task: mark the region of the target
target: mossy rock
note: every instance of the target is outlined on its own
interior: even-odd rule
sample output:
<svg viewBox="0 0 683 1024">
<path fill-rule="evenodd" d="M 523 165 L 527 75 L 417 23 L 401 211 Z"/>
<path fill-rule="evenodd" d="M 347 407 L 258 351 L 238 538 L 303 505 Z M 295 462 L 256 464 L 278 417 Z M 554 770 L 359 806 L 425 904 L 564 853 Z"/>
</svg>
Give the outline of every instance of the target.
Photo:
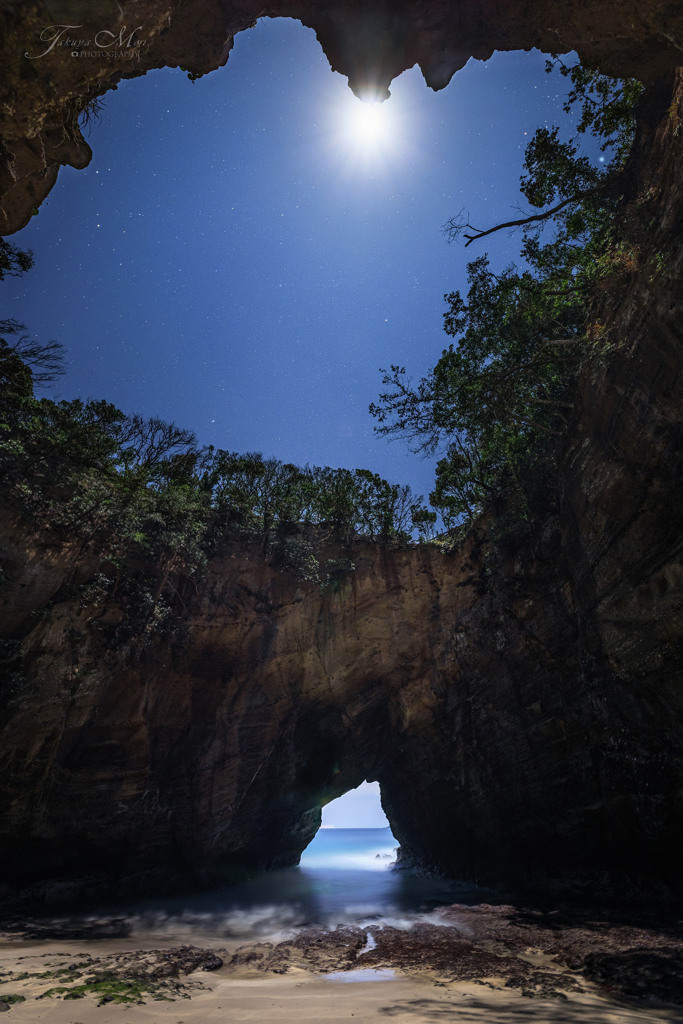
<svg viewBox="0 0 683 1024">
<path fill-rule="evenodd" d="M 116 1003 L 120 1004 L 143 1003 L 143 995 L 147 995 L 157 1001 L 175 1001 L 173 998 L 158 992 L 158 983 L 128 982 L 114 979 L 89 982 L 73 987 L 61 986 L 52 987 L 40 995 L 38 999 L 58 997 L 63 997 L 64 1001 L 83 998 L 88 995 L 99 997 L 100 1003 Z"/>
</svg>

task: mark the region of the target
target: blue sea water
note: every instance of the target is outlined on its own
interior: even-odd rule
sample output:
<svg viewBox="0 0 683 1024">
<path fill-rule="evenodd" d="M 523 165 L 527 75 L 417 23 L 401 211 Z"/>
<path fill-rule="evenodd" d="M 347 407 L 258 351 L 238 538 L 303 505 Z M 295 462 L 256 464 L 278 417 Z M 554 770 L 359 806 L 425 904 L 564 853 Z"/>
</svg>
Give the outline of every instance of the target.
<svg viewBox="0 0 683 1024">
<path fill-rule="evenodd" d="M 319 925 L 333 927 L 342 924 L 389 924 L 406 928 L 417 919 L 430 919 L 435 908 L 442 904 L 457 902 L 460 896 L 456 885 L 438 879 L 419 877 L 395 867 L 396 841 L 388 828 L 321 829 L 303 854 L 299 867 L 260 874 L 241 883 L 216 890 L 177 897 L 144 901 L 128 909 L 126 915 L 134 933 L 185 935 L 193 941 L 201 934 L 219 935 L 234 939 L 261 937 L 276 938 L 291 934 L 295 929 Z"/>
<path fill-rule="evenodd" d="M 383 828 L 321 828 L 312 841 L 302 854 L 300 868 L 307 872 L 322 870 L 380 871 L 385 873 L 387 868 L 395 863 L 398 844 L 394 838 L 389 827 Z"/>
</svg>

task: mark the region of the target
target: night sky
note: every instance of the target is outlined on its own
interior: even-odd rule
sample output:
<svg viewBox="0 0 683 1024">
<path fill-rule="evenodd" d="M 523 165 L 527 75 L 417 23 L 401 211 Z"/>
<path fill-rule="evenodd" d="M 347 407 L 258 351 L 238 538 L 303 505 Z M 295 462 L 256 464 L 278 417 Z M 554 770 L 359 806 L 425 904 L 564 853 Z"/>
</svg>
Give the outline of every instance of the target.
<svg viewBox="0 0 683 1024">
<path fill-rule="evenodd" d="M 464 286 L 466 262 L 487 250 L 499 270 L 517 254 L 520 239 L 503 233 L 477 246 L 447 245 L 440 227 L 464 206 L 478 227 L 514 216 L 525 143 L 539 124 L 559 122 L 566 82 L 556 73 L 548 77 L 540 52 L 497 54 L 487 62 L 470 61 L 444 92 L 432 93 L 416 67 L 393 82 L 391 99 L 376 109 L 359 103 L 340 74 L 332 73 L 312 31 L 289 19 L 262 19 L 256 28 L 238 35 L 227 66 L 193 83 L 179 70 L 153 71 L 107 94 L 101 123 L 88 136 L 95 156 L 85 172 L 65 168 L 38 216 L 10 241 L 34 250 L 37 265 L 26 277 L 3 283 L 3 316 L 18 317 L 41 342 L 54 338 L 67 346 L 68 373 L 59 384 L 59 397 L 107 398 L 125 411 L 160 416 L 196 430 L 201 442 L 232 450 L 257 451 L 296 463 L 369 468 L 426 495 L 432 486 L 433 465 L 409 454 L 403 444 L 376 438 L 367 408 L 380 390 L 379 368 L 399 362 L 417 377 L 435 363 L 448 339 L 442 332 L 443 294 Z M 378 114 L 380 137 L 359 130 L 358 113 Z"/>
</svg>

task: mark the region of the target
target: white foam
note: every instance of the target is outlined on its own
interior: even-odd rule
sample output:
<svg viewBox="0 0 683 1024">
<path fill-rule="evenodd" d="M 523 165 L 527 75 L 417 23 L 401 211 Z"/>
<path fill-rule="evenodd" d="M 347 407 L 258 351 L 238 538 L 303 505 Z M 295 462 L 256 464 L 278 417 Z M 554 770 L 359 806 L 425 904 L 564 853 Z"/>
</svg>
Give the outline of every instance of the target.
<svg viewBox="0 0 683 1024">
<path fill-rule="evenodd" d="M 186 934 L 217 934 L 233 938 L 267 937 L 273 941 L 280 941 L 294 933 L 302 921 L 302 908 L 296 904 L 273 904 L 260 906 L 252 906 L 247 909 L 235 908 L 222 912 L 201 912 L 186 910 L 172 914 L 161 912 L 148 912 L 128 918 L 133 933 L 164 936 Z"/>
</svg>

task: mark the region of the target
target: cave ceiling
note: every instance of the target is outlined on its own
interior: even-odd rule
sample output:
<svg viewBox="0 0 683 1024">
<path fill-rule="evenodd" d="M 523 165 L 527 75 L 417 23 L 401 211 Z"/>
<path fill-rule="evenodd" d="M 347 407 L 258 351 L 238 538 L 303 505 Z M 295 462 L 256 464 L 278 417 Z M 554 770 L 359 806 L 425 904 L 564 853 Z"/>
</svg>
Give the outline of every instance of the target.
<svg viewBox="0 0 683 1024">
<path fill-rule="evenodd" d="M 460 0 L 350 0 L 325 3 L 318 0 L 281 0 L 264 5 L 261 0 L 119 0 L 77 0 L 15 4 L 4 0 L 0 8 L 0 37 L 2 41 L 2 103 L 0 107 L 0 233 L 10 235 L 26 225 L 56 181 L 60 165 L 85 168 L 93 155 L 78 129 L 77 116 L 88 102 L 114 88 L 122 78 L 133 78 L 162 67 L 182 67 L 199 76 L 226 64 L 236 33 L 250 29 L 260 17 L 290 17 L 313 29 L 333 69 L 348 77 L 350 87 L 360 98 L 387 99 L 392 79 L 418 64 L 429 87 L 440 90 L 470 58 L 487 60 L 494 51 L 538 48 L 545 52 L 577 52 L 583 62 L 616 76 L 635 76 L 647 82 L 679 65 L 683 51 L 683 6 L 660 0 L 594 0 L 589 5 L 582 0 Z"/>
</svg>

